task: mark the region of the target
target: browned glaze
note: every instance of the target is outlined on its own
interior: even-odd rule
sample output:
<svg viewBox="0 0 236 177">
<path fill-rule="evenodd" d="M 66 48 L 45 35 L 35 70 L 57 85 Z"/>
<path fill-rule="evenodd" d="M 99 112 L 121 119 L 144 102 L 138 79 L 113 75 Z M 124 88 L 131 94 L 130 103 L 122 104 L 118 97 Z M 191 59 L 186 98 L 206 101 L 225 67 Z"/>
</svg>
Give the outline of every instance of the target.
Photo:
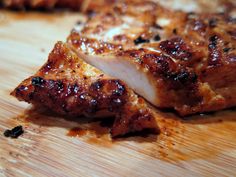
<svg viewBox="0 0 236 177">
<path fill-rule="evenodd" d="M 19 9 L 23 10 L 28 8 L 33 9 L 51 9 L 55 7 L 60 7 L 69 8 L 77 10 L 80 9 L 81 4 L 82 6 L 82 1 L 80 0 L 69 0 L 71 1 L 65 0 L 30 0 L 32 1 L 24 0 L 16 0 L 18 1 L 12 0 L 4 0 L 2 1 L 1 1 L 0 5 L 2 5 L 6 7 L 15 9 Z"/>
<path fill-rule="evenodd" d="M 184 116 L 203 112 L 216 111 L 231 107 L 236 105 L 235 88 L 236 81 L 234 76 L 236 71 L 235 30 L 236 28 L 235 19 L 229 10 L 223 13 L 186 13 L 163 8 L 157 4 L 146 1 L 119 1 L 108 8 L 103 8 L 91 18 L 88 15 L 88 20 L 80 26 L 76 26 L 68 38 L 67 42 L 74 46 L 80 56 L 83 56 L 86 61 L 103 70 L 111 75 L 119 77 L 128 84 L 142 96 L 159 108 L 174 108 L 180 115 Z M 121 72 L 123 68 L 116 67 L 115 71 L 110 71 L 106 64 L 110 60 L 118 63 L 129 62 L 129 67 L 137 68 L 138 72 L 144 74 L 147 79 L 151 82 L 152 89 L 155 94 L 151 97 L 147 96 L 148 91 L 143 88 L 141 81 L 134 84 L 121 75 L 116 74 Z M 134 77 L 137 75 L 129 72 L 130 77 Z M 166 23 L 163 23 L 163 18 Z"/>
<path fill-rule="evenodd" d="M 136 131 L 140 131 L 144 129 L 158 129 L 157 125 L 154 118 L 154 112 L 150 109 L 148 107 L 143 99 L 139 97 L 122 81 L 108 76 L 99 70 L 86 63 L 80 58 L 77 55 L 69 45 L 58 41 L 50 54 L 47 61 L 36 74 L 23 81 L 11 94 L 16 97 L 20 101 L 25 101 L 32 104 L 46 107 L 61 115 L 74 116 L 81 116 L 83 115 L 88 117 L 95 116 L 100 117 L 113 116 L 116 118 L 110 133 L 113 137 Z"/>
<path fill-rule="evenodd" d="M 74 137 L 79 137 L 83 136 L 87 134 L 87 130 L 85 129 L 83 129 L 79 127 L 75 127 L 75 128 L 70 129 L 67 134 L 67 136 Z"/>
<path fill-rule="evenodd" d="M 108 6 L 115 2 L 115 0 L 98 0 L 94 1 L 86 0 L 29 0 L 3 0 L 0 2 L 0 6 L 1 6 L 12 9 L 21 10 L 31 9 L 35 10 L 44 10 L 42 11 L 48 10 L 46 11 L 52 10 L 56 8 L 60 8 L 73 10 L 77 11 L 79 10 L 84 12 L 87 11 L 88 13 L 100 7 L 104 7 L 104 5 L 107 5 Z"/>
</svg>

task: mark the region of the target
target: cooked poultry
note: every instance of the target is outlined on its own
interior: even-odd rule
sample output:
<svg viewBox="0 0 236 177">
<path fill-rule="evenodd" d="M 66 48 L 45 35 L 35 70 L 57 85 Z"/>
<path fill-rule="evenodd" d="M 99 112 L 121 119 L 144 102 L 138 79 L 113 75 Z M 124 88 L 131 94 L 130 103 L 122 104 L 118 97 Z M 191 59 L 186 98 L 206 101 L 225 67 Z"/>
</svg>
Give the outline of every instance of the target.
<svg viewBox="0 0 236 177">
<path fill-rule="evenodd" d="M 140 95 L 158 107 L 165 108 L 173 108 L 182 116 L 202 112 L 219 110 L 236 105 L 236 41 L 236 23 L 234 15 L 234 10 L 223 13 L 211 14 L 207 14 L 187 13 L 176 11 L 167 10 L 152 2 L 144 1 L 126 1 L 128 2 L 115 3 L 113 6 L 105 7 L 88 19 L 87 23 L 77 25 L 68 38 L 68 42 L 76 48 L 78 55 L 87 62 L 102 70 L 103 72 L 120 79 L 125 82 Z"/>
<path fill-rule="evenodd" d="M 153 111 L 148 108 L 144 100 L 136 95 L 131 89 L 127 87 L 125 83 L 120 80 L 107 76 L 99 70 L 81 60 L 69 46 L 69 45 L 58 42 L 50 54 L 47 62 L 36 74 L 23 81 L 11 94 L 19 99 L 19 100 L 28 102 L 35 105 L 44 106 L 59 114 L 66 115 L 80 116 L 81 115 L 97 117 L 115 116 L 115 121 L 111 130 L 111 134 L 113 137 L 123 135 L 128 133 L 145 129 L 153 129 L 158 130 Z"/>
<path fill-rule="evenodd" d="M 62 6 L 75 9 L 79 9 L 83 0 L 3 0 L 2 2 L 3 6 L 13 8 L 19 9 L 30 8 L 43 8 L 50 9 L 56 6 Z"/>
<path fill-rule="evenodd" d="M 36 9 L 40 8 L 49 9 L 56 7 L 70 8 L 70 9 L 86 11 L 87 10 L 94 10 L 98 8 L 105 8 L 103 7 L 117 2 L 121 2 L 125 0 L 98 0 L 94 1 L 90 0 L 2 0 L 2 4 L 6 7 L 14 8 L 19 9 L 31 8 Z M 235 6 L 236 2 L 235 0 L 216 0 L 212 1 L 200 0 L 167 0 L 169 1 L 163 0 L 149 0 L 156 3 L 160 3 L 163 7 L 169 8 L 167 9 L 182 10 L 188 12 L 220 12 L 227 11 L 231 9 Z M 137 1 L 142 2 L 142 0 L 127 0 L 126 1 L 133 2 Z"/>
<path fill-rule="evenodd" d="M 231 9 L 236 5 L 236 1 L 234 0 L 212 0 L 214 1 L 208 0 L 152 0 L 159 3 L 164 7 L 169 9 L 170 8 L 173 10 L 181 10 L 187 12 L 208 12 L 206 13 L 213 12 L 222 12 L 227 11 Z"/>
<path fill-rule="evenodd" d="M 95 9 L 101 7 L 105 4 L 107 5 L 111 4 L 116 0 L 98 0 L 94 1 L 90 0 L 2 0 L 4 1 L 0 2 L 0 6 L 2 2 L 2 5 L 5 7 L 19 9 L 23 9 L 27 8 L 34 9 L 51 9 L 55 7 L 66 8 L 68 8 L 74 10 L 79 10 L 83 11 Z"/>
</svg>

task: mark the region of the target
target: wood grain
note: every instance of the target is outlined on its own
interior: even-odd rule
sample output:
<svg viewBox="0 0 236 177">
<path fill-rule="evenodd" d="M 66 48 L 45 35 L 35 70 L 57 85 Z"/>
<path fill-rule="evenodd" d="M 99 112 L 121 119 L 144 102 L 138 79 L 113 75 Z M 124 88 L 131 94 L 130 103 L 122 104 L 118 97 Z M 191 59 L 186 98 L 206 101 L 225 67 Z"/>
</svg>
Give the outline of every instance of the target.
<svg viewBox="0 0 236 177">
<path fill-rule="evenodd" d="M 75 22 L 84 18 L 79 14 L 58 13 L 52 14 L 43 14 L 31 13 L 23 14 L 0 11 L 0 106 L 0 176 L 84 176 L 160 176 L 236 176 L 236 110 L 223 111 L 212 114 L 197 116 L 181 119 L 171 113 L 160 113 L 164 117 L 158 119 L 162 131 L 161 135 L 151 135 L 144 137 L 138 136 L 119 139 L 114 141 L 110 139 L 108 129 L 100 126 L 98 122 L 87 123 L 86 119 L 82 118 L 74 119 L 59 117 L 45 110 L 36 110 L 23 102 L 19 102 L 8 94 L 21 80 L 34 73 L 45 61 L 48 53 L 57 40 L 64 40 Z M 24 126 L 25 133 L 17 139 L 10 139 L 3 136 L 3 131 L 20 124 Z M 68 131 L 76 126 L 85 131 L 80 135 L 73 137 L 68 136 Z"/>
</svg>

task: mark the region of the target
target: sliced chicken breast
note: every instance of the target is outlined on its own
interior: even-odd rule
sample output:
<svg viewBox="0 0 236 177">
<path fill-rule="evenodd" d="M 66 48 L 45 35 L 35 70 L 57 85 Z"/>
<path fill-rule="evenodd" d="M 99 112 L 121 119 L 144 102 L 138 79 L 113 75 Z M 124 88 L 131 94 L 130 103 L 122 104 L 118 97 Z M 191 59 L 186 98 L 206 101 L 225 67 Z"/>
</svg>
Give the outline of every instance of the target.
<svg viewBox="0 0 236 177">
<path fill-rule="evenodd" d="M 29 8 L 34 9 L 38 9 L 42 8 L 47 9 L 51 9 L 55 7 L 59 7 L 68 8 L 76 10 L 87 11 L 96 11 L 100 9 L 101 10 L 108 6 L 108 7 L 112 4 L 119 2 L 142 2 L 142 0 L 95 0 L 97 1 L 89 0 L 2 0 L 0 3 L 6 7 L 21 9 Z M 163 0 L 150 0 L 150 2 L 153 2 L 158 3 L 164 7 L 168 9 L 177 10 L 181 10 L 187 12 L 220 12 L 227 11 L 233 8 L 236 4 L 235 0 L 216 0 L 212 1 L 200 0 L 167 0 L 169 1 Z"/>
<path fill-rule="evenodd" d="M 79 56 L 89 63 L 110 75 L 118 78 L 124 81 L 140 95 L 156 106 L 163 108 L 172 108 L 182 115 L 187 115 L 202 112 L 213 111 L 231 107 L 236 105 L 235 89 L 236 83 L 235 74 L 236 76 L 236 49 L 235 34 L 236 28 L 235 19 L 231 11 L 218 14 L 207 14 L 187 13 L 176 11 L 167 10 L 152 2 L 146 1 L 128 1 L 123 3 L 118 2 L 109 8 L 88 17 L 88 21 L 75 27 L 68 39 L 68 43 L 72 45 L 76 49 Z M 216 72 L 222 74 L 216 76 Z"/>
<path fill-rule="evenodd" d="M 99 70 L 86 63 L 78 57 L 74 51 L 69 46 L 69 45 L 58 42 L 50 54 L 48 60 L 42 68 L 34 75 L 23 81 L 11 94 L 21 101 L 25 101 L 33 104 L 37 106 L 41 106 L 46 107 L 59 114 L 66 115 L 79 116 L 83 115 L 91 117 L 100 117 L 115 116 L 115 121 L 110 134 L 114 137 L 123 135 L 130 132 L 141 131 L 145 129 L 155 129 L 157 132 L 158 128 L 155 119 L 155 112 L 148 108 L 144 100 L 136 95 L 123 81 L 110 77 Z"/>
</svg>

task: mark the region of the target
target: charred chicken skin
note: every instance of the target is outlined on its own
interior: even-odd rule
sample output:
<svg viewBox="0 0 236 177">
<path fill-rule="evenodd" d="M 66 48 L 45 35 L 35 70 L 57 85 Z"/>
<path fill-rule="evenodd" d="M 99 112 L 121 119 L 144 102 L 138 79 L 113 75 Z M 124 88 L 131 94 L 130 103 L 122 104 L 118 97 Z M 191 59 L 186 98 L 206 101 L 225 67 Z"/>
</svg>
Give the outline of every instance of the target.
<svg viewBox="0 0 236 177">
<path fill-rule="evenodd" d="M 50 9 L 59 7 L 72 9 L 75 10 L 80 10 L 84 11 L 89 10 L 95 10 L 98 8 L 103 8 L 112 4 L 119 2 L 124 2 L 124 0 L 95 0 L 97 1 L 91 0 L 2 0 L 1 2 L 0 0 L 0 5 L 2 5 L 5 7 L 19 9 L 24 9 L 28 8 L 33 9 Z M 212 1 L 200 0 L 167 0 L 169 1 L 163 0 L 149 0 L 152 2 L 158 3 L 164 7 L 168 9 L 177 10 L 181 10 L 187 12 L 218 12 L 233 10 L 236 4 L 235 0 L 216 0 Z M 126 0 L 126 2 L 134 2 L 141 1 L 143 0 Z"/>
<path fill-rule="evenodd" d="M 155 120 L 156 113 L 148 107 L 143 98 L 159 108 L 171 108 L 183 116 L 204 112 L 215 111 L 235 106 L 236 102 L 236 31 L 235 8 L 234 3 L 225 13 L 189 13 L 167 9 L 152 1 L 141 1 L 128 0 L 124 1 L 109 1 L 110 5 L 101 6 L 103 1 L 97 1 L 101 4 L 88 2 L 85 6 L 84 2 L 77 7 L 85 11 L 94 6 L 93 13 L 88 13 L 86 22 L 77 24 L 68 37 L 66 43 L 58 42 L 50 54 L 47 62 L 37 73 L 24 81 L 13 91 L 12 95 L 23 101 L 31 103 L 37 106 L 44 106 L 60 114 L 65 115 L 81 116 L 81 115 L 98 117 L 115 116 L 115 121 L 110 133 L 113 137 L 123 135 L 132 132 L 147 129 L 158 129 Z M 38 7 L 30 3 L 41 2 L 41 7 L 63 6 L 63 1 L 49 1 L 44 5 L 42 0 L 36 1 L 4 1 L 4 5 L 14 7 L 14 3 L 23 2 L 22 7 Z M 69 1 L 73 4 L 74 2 L 78 5 L 79 1 Z M 135 92 L 144 98 L 137 96 Z"/>
<path fill-rule="evenodd" d="M 144 129 L 152 129 L 156 131 L 158 130 L 155 120 L 155 112 L 148 108 L 144 100 L 136 95 L 125 83 L 118 79 L 112 78 L 103 73 L 99 70 L 86 63 L 78 57 L 69 45 L 58 42 L 50 54 L 47 62 L 36 74 L 23 81 L 11 94 L 21 101 L 25 101 L 32 104 L 46 107 L 57 113 L 64 115 L 80 116 L 82 115 L 94 117 L 100 117 L 115 116 L 115 121 L 111 130 L 111 135 L 114 137 L 123 135 L 131 132 L 140 131 Z"/>
<path fill-rule="evenodd" d="M 156 106 L 160 108 L 173 108 L 182 116 L 203 112 L 214 111 L 234 106 L 236 105 L 236 44 L 235 39 L 236 23 L 232 10 L 225 13 L 208 14 L 186 13 L 178 11 L 172 11 L 164 8 L 155 3 L 147 1 L 124 1 L 115 3 L 111 6 L 103 8 L 92 16 L 89 16 L 87 22 L 76 26 L 68 38 L 67 42 L 73 46 L 77 51 L 78 55 L 87 62 L 114 77 L 121 79 L 137 93 Z"/>
</svg>

